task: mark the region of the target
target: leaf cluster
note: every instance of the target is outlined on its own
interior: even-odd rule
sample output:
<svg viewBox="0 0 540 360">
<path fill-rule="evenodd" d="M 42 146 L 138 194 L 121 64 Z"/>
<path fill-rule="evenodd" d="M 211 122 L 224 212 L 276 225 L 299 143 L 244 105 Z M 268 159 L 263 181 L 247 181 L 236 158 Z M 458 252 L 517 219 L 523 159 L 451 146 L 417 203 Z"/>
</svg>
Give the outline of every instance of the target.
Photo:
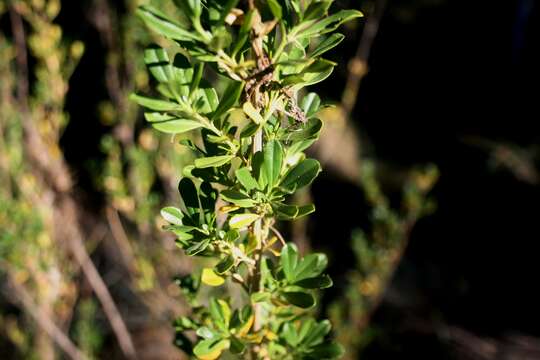
<svg viewBox="0 0 540 360">
<path fill-rule="evenodd" d="M 322 105 L 318 94 L 301 92 L 304 87 L 323 81 L 331 74 L 336 64 L 320 57 L 343 40 L 343 35 L 334 32 L 341 24 L 362 15 L 356 10 L 343 10 L 329 15 L 332 0 L 274 0 L 249 2 L 249 6 L 237 0 L 175 0 L 182 18 L 175 18 L 149 5 L 142 6 L 136 11 L 147 27 L 168 40 L 168 46 L 151 45 L 144 53 L 144 60 L 155 81 L 158 98 L 134 94 L 130 98 L 146 109 L 145 118 L 157 131 L 182 137 L 180 142 L 197 154 L 193 164 L 185 167 L 179 184 L 180 204 L 163 208 L 161 214 L 168 224 L 165 229 L 176 234 L 178 246 L 188 255 L 205 257 L 214 265 L 177 281 L 193 304 L 193 316 L 176 320 L 177 345 L 200 359 L 216 359 L 226 352 L 239 355 L 249 353 L 254 358 L 311 359 L 337 358 L 343 350 L 328 338 L 331 328 L 328 321 L 317 322 L 309 316 L 309 310 L 316 305 L 315 291 L 330 287 L 333 281 L 324 273 L 328 261 L 324 254 L 310 254 L 302 258 L 293 244 L 283 244 L 281 251 L 276 248 L 281 236 L 274 227 L 276 220 L 293 220 L 312 213 L 315 205 L 296 205 L 289 202 L 290 195 L 311 184 L 321 170 L 319 162 L 303 153 L 318 139 L 323 125 L 317 114 Z M 230 296 L 201 300 L 196 296 L 203 285 L 228 293 L 223 284 L 237 284 L 246 292 L 241 306 L 234 306 Z M 225 84 L 222 92 L 204 79 L 217 79 Z M 193 345 L 185 331 L 195 331 L 198 340 Z"/>
</svg>

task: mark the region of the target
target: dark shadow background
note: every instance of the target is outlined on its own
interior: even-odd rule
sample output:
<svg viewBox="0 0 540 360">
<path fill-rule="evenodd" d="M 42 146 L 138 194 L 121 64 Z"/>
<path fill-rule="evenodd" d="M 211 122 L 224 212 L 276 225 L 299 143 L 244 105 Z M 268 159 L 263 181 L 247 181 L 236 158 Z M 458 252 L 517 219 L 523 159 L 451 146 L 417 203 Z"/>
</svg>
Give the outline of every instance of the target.
<svg viewBox="0 0 540 360">
<path fill-rule="evenodd" d="M 442 173 L 433 194 L 438 204 L 437 213 L 419 222 L 413 231 L 410 245 L 382 304 L 376 313 L 372 325 L 379 333 L 367 348 L 363 359 L 403 358 L 428 359 L 459 358 L 442 339 L 439 324 L 457 327 L 477 336 L 502 340 L 514 335 L 540 337 L 540 296 L 536 290 L 540 265 L 538 260 L 540 185 L 519 180 L 510 170 L 493 170 L 490 166 L 493 147 L 473 145 L 467 138 L 478 138 L 528 149 L 540 142 L 537 124 L 539 117 L 538 85 L 539 3 L 533 0 L 498 1 L 466 0 L 409 0 L 389 2 L 373 46 L 369 73 L 362 83 L 354 114 L 354 122 L 363 139 L 370 139 L 370 156 L 395 167 L 434 162 Z M 96 206 L 103 200 L 93 196 L 86 160 L 101 156 L 97 143 L 104 130 L 89 110 L 105 97 L 103 47 L 98 35 L 85 16 L 89 1 L 63 1 L 59 22 L 68 34 L 86 43 L 86 52 L 71 81 L 67 108 L 72 120 L 62 140 L 64 151 L 81 187 Z M 314 186 L 314 195 L 319 212 L 315 219 L 315 243 L 332 243 L 332 249 L 347 249 L 351 230 L 367 221 L 361 191 L 326 174 Z M 340 64 L 339 71 L 320 89 L 321 95 L 337 100 L 345 79 L 348 59 L 353 56 L 361 29 L 332 55 Z M 329 224 L 334 218 L 347 225 L 335 231 L 323 226 L 322 219 Z M 338 1 L 338 5 L 362 8 L 362 2 Z M 343 205 L 343 198 L 347 199 L 349 212 L 333 211 Z M 343 266 L 335 266 L 333 271 L 339 279 Z M 347 253 L 335 256 L 347 263 Z"/>
</svg>

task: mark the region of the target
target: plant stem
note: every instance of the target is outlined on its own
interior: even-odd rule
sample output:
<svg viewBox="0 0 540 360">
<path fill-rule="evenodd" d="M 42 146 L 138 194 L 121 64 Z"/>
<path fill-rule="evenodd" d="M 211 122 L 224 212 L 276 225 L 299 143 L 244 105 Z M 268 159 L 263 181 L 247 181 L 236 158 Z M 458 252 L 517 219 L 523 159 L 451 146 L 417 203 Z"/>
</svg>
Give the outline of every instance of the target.
<svg viewBox="0 0 540 360">
<path fill-rule="evenodd" d="M 262 235 L 262 219 L 258 219 L 254 224 L 253 229 L 253 234 L 256 239 L 257 246 L 254 253 L 255 266 L 251 281 L 251 289 L 252 293 L 258 292 L 262 290 L 260 287 L 260 272 L 263 242 Z M 259 151 L 262 151 L 263 135 L 262 131 L 260 128 L 253 137 L 253 154 Z M 258 302 L 254 307 L 254 314 L 255 318 L 254 325 L 254 330 L 258 331 L 262 328 L 261 319 L 261 308 Z"/>
</svg>

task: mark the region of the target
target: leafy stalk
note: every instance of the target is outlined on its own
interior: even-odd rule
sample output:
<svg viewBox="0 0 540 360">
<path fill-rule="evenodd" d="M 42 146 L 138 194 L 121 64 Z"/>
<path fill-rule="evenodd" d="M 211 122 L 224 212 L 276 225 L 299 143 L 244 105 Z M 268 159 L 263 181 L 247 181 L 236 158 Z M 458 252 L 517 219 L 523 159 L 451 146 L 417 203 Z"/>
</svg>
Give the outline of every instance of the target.
<svg viewBox="0 0 540 360">
<path fill-rule="evenodd" d="M 189 354 L 200 359 L 216 359 L 227 353 L 255 359 L 331 359 L 340 357 L 343 349 L 329 338 L 331 327 L 328 321 L 316 322 L 311 312 L 316 303 L 315 291 L 332 286 L 332 280 L 324 273 L 328 261 L 324 254 L 310 254 L 301 258 L 295 245 L 286 242 L 273 225 L 280 220 L 294 220 L 315 211 L 314 205 L 297 206 L 287 201 L 295 191 L 310 184 L 321 170 L 318 161 L 306 158 L 304 151 L 318 139 L 323 124 L 316 116 L 322 102 L 316 94 L 302 92 L 304 87 L 320 82 L 330 75 L 335 64 L 319 57 L 343 40 L 343 35 L 331 33 L 343 23 L 361 15 L 358 11 L 346 10 L 328 16 L 331 0 L 311 1 L 289 0 L 249 1 L 247 6 L 236 0 L 179 0 L 175 2 L 188 19 L 188 23 L 177 20 L 149 6 L 141 7 L 138 13 L 148 27 L 173 43 L 173 47 L 167 50 L 154 45 L 145 54 L 145 60 L 156 81 L 159 99 L 132 94 L 132 99 L 149 110 L 144 116 L 156 130 L 175 135 L 200 131 L 202 145 L 196 145 L 190 140 L 183 140 L 198 156 L 192 165 L 185 168 L 179 186 L 182 203 L 177 207 L 168 206 L 161 211 L 167 225 L 165 229 L 176 234 L 178 246 L 188 255 L 213 259 L 213 267 L 204 268 L 202 272 L 178 279 L 178 283 L 193 305 L 193 314 L 176 320 L 177 345 Z M 229 84 L 221 95 L 204 79 L 211 69 Z M 210 299 L 201 298 L 199 291 L 204 286 L 212 287 Z M 193 344 L 185 331 L 194 331 L 198 338 Z"/>
</svg>

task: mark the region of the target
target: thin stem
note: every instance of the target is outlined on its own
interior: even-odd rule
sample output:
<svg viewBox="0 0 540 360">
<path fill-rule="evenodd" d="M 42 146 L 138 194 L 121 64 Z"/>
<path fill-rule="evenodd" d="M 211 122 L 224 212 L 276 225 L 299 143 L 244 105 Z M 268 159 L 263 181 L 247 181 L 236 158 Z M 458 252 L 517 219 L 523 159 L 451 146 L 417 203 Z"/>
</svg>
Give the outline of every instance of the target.
<svg viewBox="0 0 540 360">
<path fill-rule="evenodd" d="M 71 360 L 83 360 L 88 358 L 84 354 L 69 338 L 54 322 L 49 315 L 35 304 L 27 290 L 20 284 L 14 280 L 8 266 L 4 266 L 4 264 L 0 264 L 1 267 L 8 269 L 8 280 L 7 282 L 11 290 L 8 295 L 14 297 L 14 299 L 22 305 L 39 326 L 58 346 Z"/>
<path fill-rule="evenodd" d="M 286 244 L 286 242 L 284 238 L 278 230 L 273 226 L 269 226 L 270 230 L 272 230 L 272 231 L 280 241 L 284 247 Z"/>
</svg>

